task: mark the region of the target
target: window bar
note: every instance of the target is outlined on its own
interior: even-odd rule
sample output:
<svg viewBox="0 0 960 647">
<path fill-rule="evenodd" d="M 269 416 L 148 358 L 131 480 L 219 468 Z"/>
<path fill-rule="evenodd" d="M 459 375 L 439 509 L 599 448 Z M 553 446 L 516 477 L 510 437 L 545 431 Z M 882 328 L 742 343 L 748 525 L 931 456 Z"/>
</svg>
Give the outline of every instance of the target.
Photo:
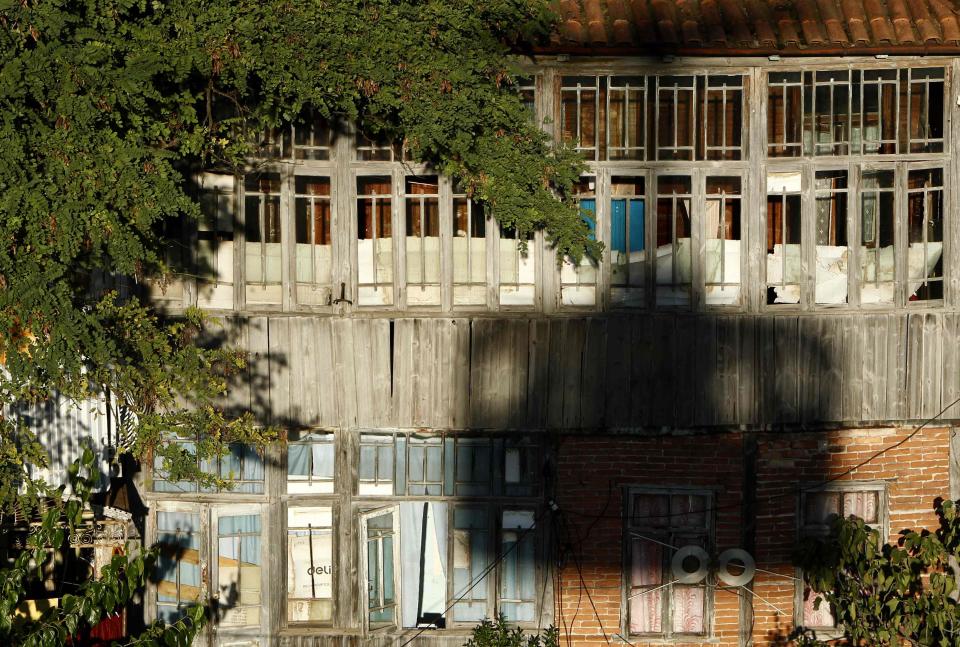
<svg viewBox="0 0 960 647">
<path fill-rule="evenodd" d="M 786 187 L 781 187 L 781 207 L 780 211 L 781 227 L 781 246 L 782 244 L 781 275 L 780 286 L 785 289 L 787 285 L 787 258 L 786 213 Z"/>
<path fill-rule="evenodd" d="M 426 251 L 425 228 L 425 201 L 422 195 L 417 200 L 419 204 L 419 220 L 420 256 L 420 281 L 421 290 L 426 284 Z"/>
<path fill-rule="evenodd" d="M 678 120 L 679 112 L 678 108 L 679 86 L 678 82 L 674 80 L 673 91 L 673 150 L 675 155 L 678 147 L 678 133 L 679 127 Z"/>
<path fill-rule="evenodd" d="M 371 222 L 373 257 L 373 263 L 372 282 L 374 291 L 379 290 L 378 277 L 377 257 L 378 237 L 378 233 L 379 226 L 378 219 L 377 196 L 375 192 L 371 197 Z"/>
<path fill-rule="evenodd" d="M 672 246 L 671 269 L 671 280 L 672 286 L 677 286 L 677 255 L 679 247 L 677 240 L 677 197 L 674 191 L 671 202 L 671 220 L 672 234 L 671 238 Z"/>
<path fill-rule="evenodd" d="M 264 283 L 267 283 L 266 272 L 266 220 L 267 214 L 266 199 L 261 191 L 259 209 L 259 222 L 258 224 L 260 232 L 259 253 L 260 251 L 260 275 Z"/>
<path fill-rule="evenodd" d="M 720 282 L 721 286 L 726 285 L 725 276 L 725 259 L 726 231 L 726 220 L 725 215 L 726 197 L 725 190 L 721 189 L 720 198 L 719 220 L 720 224 Z"/>
<path fill-rule="evenodd" d="M 653 158 L 659 160 L 660 158 L 660 152 L 659 133 L 657 129 L 659 122 L 660 94 L 661 90 L 660 85 L 660 78 L 656 75 L 654 78 L 654 95 L 653 99 L 654 109 L 654 116 L 653 125 L 654 133 L 651 144 L 654 149 L 654 153 Z"/>
</svg>

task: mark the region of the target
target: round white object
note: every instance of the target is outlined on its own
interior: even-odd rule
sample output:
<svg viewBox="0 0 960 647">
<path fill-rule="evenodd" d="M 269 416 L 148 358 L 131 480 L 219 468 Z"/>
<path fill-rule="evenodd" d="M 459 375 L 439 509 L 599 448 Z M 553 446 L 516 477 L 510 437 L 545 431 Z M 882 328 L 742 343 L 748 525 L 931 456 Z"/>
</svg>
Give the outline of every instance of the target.
<svg viewBox="0 0 960 647">
<path fill-rule="evenodd" d="M 681 547 L 674 555 L 671 564 L 673 574 L 678 583 L 685 584 L 693 584 L 701 582 L 705 579 L 708 573 L 709 559 L 709 555 L 701 546 L 691 545 Z M 687 571 L 684 567 L 684 561 L 690 557 L 694 557 L 698 562 L 697 570 L 693 571 Z"/>
<path fill-rule="evenodd" d="M 747 551 L 739 548 L 732 548 L 722 552 L 718 558 L 717 575 L 721 581 L 730 586 L 743 586 L 752 580 L 756 572 L 755 561 Z M 735 575 L 728 570 L 733 561 L 739 562 L 743 565 L 743 569 L 742 573 Z"/>
</svg>

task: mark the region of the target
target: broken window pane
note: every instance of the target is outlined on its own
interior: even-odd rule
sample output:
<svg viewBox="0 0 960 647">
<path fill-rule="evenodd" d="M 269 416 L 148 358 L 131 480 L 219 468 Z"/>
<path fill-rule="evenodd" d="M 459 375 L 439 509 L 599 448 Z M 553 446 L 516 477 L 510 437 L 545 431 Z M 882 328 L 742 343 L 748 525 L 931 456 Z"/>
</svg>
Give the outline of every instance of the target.
<svg viewBox="0 0 960 647">
<path fill-rule="evenodd" d="M 393 251 L 392 228 L 392 184 L 390 176 L 358 177 L 357 182 L 357 206 L 358 228 L 357 252 L 358 274 L 358 305 L 391 305 L 393 301 Z"/>
<path fill-rule="evenodd" d="M 656 239 L 657 243 L 656 266 L 656 300 L 659 305 L 684 305 L 690 303 L 691 271 L 691 214 L 692 186 L 690 177 L 677 175 L 657 177 L 657 220 Z"/>
<path fill-rule="evenodd" d="M 607 133 L 608 131 L 607 158 L 611 160 L 645 160 L 646 132 L 646 77 L 608 77 Z"/>
<path fill-rule="evenodd" d="M 490 551 L 490 535 L 489 516 L 486 509 L 456 506 L 454 510 L 453 553 L 453 594 L 457 600 L 452 609 L 452 619 L 457 622 L 476 622 L 488 616 L 488 592 L 487 567 L 493 557 Z"/>
<path fill-rule="evenodd" d="M 330 179 L 326 177 L 312 176 L 296 176 L 295 181 L 295 213 L 297 302 L 302 304 L 327 305 L 331 294 L 330 287 L 332 280 L 332 224 Z"/>
<path fill-rule="evenodd" d="M 492 455 L 492 447 L 489 439 L 477 439 L 461 438 L 456 440 L 455 495 L 491 495 Z"/>
<path fill-rule="evenodd" d="M 861 131 L 862 149 L 864 154 L 894 154 L 897 149 L 897 129 L 899 104 L 897 74 L 897 70 L 864 70 L 862 81 Z"/>
<path fill-rule="evenodd" d="M 332 493 L 334 489 L 334 435 L 327 433 L 303 433 L 291 432 L 288 447 L 288 466 L 287 489 L 288 493 Z"/>
<path fill-rule="evenodd" d="M 408 306 L 431 305 L 441 305 L 440 284 L 440 243 L 439 188 L 437 176 L 407 177 L 405 184 L 406 236 L 406 264 L 407 302 Z"/>
<path fill-rule="evenodd" d="M 813 72 L 814 113 L 812 118 L 813 124 L 814 154 L 833 155 L 843 155 L 849 153 L 850 131 L 851 94 L 850 70 L 831 70 Z"/>
<path fill-rule="evenodd" d="M 944 77 L 942 68 L 907 69 L 909 81 L 909 153 L 927 152 L 943 152 L 944 122 Z"/>
<path fill-rule="evenodd" d="M 480 203 L 470 200 L 461 187 L 454 187 L 453 203 L 453 306 L 485 305 L 487 300 L 486 289 L 487 280 L 486 273 L 486 215 Z"/>
<path fill-rule="evenodd" d="M 157 511 L 157 541 L 160 550 L 155 569 L 157 604 L 157 619 L 171 624 L 182 617 L 186 608 L 192 604 L 200 602 L 202 591 L 200 560 L 200 515 L 194 513 Z"/>
<path fill-rule="evenodd" d="M 591 306 L 596 304 L 596 284 L 598 273 L 598 268 L 596 260 L 585 254 L 577 265 L 570 258 L 564 258 L 560 271 L 561 304 L 569 306 Z M 590 238 L 595 239 L 597 224 L 596 177 L 586 177 L 574 185 L 575 199 L 579 206 L 581 216 L 590 230 Z"/>
<path fill-rule="evenodd" d="M 507 620 L 514 622 L 530 622 L 535 620 L 536 594 L 536 577 L 534 529 L 534 515 L 533 511 L 509 510 L 503 512 L 501 536 L 501 553 L 503 557 L 501 562 L 500 611 Z"/>
<path fill-rule="evenodd" d="M 816 271 L 815 300 L 817 304 L 838 304 L 847 302 L 849 251 L 847 236 L 847 226 L 848 184 L 846 171 L 817 171 L 815 175 L 816 207 Z"/>
<path fill-rule="evenodd" d="M 401 599 L 402 611 L 402 626 L 408 628 L 428 626 L 438 628 L 445 628 L 446 620 L 444 615 L 447 605 L 448 508 L 446 503 L 428 502 L 402 502 L 400 506 L 400 529 L 402 557 L 401 569 L 402 583 Z"/>
<path fill-rule="evenodd" d="M 907 198 L 908 266 L 907 270 L 909 301 L 943 299 L 943 169 L 910 170 L 908 175 Z"/>
<path fill-rule="evenodd" d="M 202 307 L 229 309 L 233 308 L 234 254 L 234 176 L 204 173 L 198 179 L 202 217 L 197 224 L 197 272 L 200 277 L 197 287 L 198 305 Z"/>
<path fill-rule="evenodd" d="M 706 177 L 705 244 L 705 280 L 706 284 L 705 297 L 707 305 L 736 305 L 740 300 L 741 235 L 741 214 L 742 186 L 740 177 Z"/>
<path fill-rule="evenodd" d="M 379 494 L 389 495 L 394 493 L 394 437 L 389 435 L 362 435 L 360 445 L 359 484 L 358 493 L 362 495 Z"/>
<path fill-rule="evenodd" d="M 282 279 L 281 252 L 280 178 L 276 173 L 258 176 L 248 176 L 245 181 L 245 273 L 247 301 L 253 303 L 266 303 L 279 304 L 282 299 L 280 283 Z"/>
<path fill-rule="evenodd" d="M 736 160 L 741 159 L 743 123 L 742 115 L 743 99 L 742 76 L 711 75 L 706 78 L 706 88 L 701 90 L 704 94 L 704 118 L 702 126 L 697 132 L 702 132 L 704 152 L 700 157 L 710 160 Z"/>
<path fill-rule="evenodd" d="M 803 280 L 801 248 L 801 199 L 802 177 L 799 171 L 793 172 L 770 172 L 767 177 L 767 263 L 766 276 L 768 304 L 799 304 L 801 297 L 801 285 Z"/>
<path fill-rule="evenodd" d="M 290 622 L 306 622 L 331 623 L 333 616 L 333 544 L 332 507 L 289 507 L 287 515 L 287 617 Z"/>
<path fill-rule="evenodd" d="M 561 133 L 563 140 L 569 142 L 589 159 L 597 159 L 598 147 L 598 115 L 600 111 L 600 77 L 588 76 L 584 77 L 563 77 L 561 91 Z"/>
<path fill-rule="evenodd" d="M 396 591 L 395 544 L 394 513 L 390 511 L 385 513 L 368 516 L 365 521 L 367 600 L 367 620 L 370 628 L 377 628 L 396 624 Z"/>
<path fill-rule="evenodd" d="M 645 177 L 613 176 L 611 187 L 611 234 L 610 247 L 611 269 L 611 302 L 615 305 L 638 307 L 644 305 L 644 289 L 646 280 L 647 262 L 645 239 Z"/>
<path fill-rule="evenodd" d="M 879 171 L 863 171 L 860 190 L 861 200 L 861 256 L 860 295 L 861 303 L 866 304 L 875 303 L 894 304 L 896 255 L 895 251 L 895 190 L 893 169 Z"/>
<path fill-rule="evenodd" d="M 407 475 L 407 492 L 411 495 L 426 495 L 439 496 L 443 494 L 443 450 L 441 438 L 437 437 L 425 438 L 414 437 L 409 437 L 408 444 Z"/>
<path fill-rule="evenodd" d="M 660 160 L 692 160 L 694 156 L 695 85 L 693 76 L 661 76 L 656 78 L 656 158 Z"/>
<path fill-rule="evenodd" d="M 523 250 L 518 243 L 516 230 L 501 227 L 499 241 L 499 298 L 501 306 L 531 306 L 535 304 L 536 270 L 532 234 L 528 237 L 526 246 Z"/>
</svg>

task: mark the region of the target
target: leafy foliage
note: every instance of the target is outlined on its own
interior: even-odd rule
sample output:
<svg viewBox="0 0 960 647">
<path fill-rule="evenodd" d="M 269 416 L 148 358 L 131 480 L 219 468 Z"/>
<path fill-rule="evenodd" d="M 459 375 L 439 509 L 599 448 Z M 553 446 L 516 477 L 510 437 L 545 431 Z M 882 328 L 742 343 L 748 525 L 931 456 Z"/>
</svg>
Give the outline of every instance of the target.
<svg viewBox="0 0 960 647">
<path fill-rule="evenodd" d="M 952 594 L 957 591 L 957 578 L 950 565 L 960 554 L 960 518 L 956 502 L 938 500 L 935 508 L 941 524 L 933 531 L 902 530 L 896 545 L 887 544 L 878 532 L 856 518 L 836 519 L 831 537 L 824 539 L 809 538 L 800 547 L 796 556 L 798 565 L 803 568 L 805 580 L 814 591 L 822 594 L 847 639 L 853 644 L 888 645 L 955 645 L 960 627 L 960 605 Z M 801 628 L 796 637 L 799 645 L 823 645 L 812 633 Z"/>
<path fill-rule="evenodd" d="M 17 555 L 10 567 L 0 569 L 0 643 L 29 647 L 51 647 L 65 644 L 83 628 L 91 628 L 104 618 L 124 607 L 143 584 L 156 558 L 156 551 L 149 551 L 132 556 L 115 555 L 110 563 L 102 568 L 98 579 L 91 579 L 81 583 L 75 592 L 63 595 L 59 606 L 47 609 L 37 621 L 27 622 L 16 617 L 15 612 L 23 600 L 30 577 L 42 578 L 41 566 L 51 554 L 67 548 L 67 539 L 81 524 L 83 510 L 97 481 L 94 452 L 86 448 L 81 458 L 70 467 L 69 476 L 72 494 L 65 497 L 63 487 L 52 493 L 54 498 L 45 500 L 47 507 L 40 515 L 35 530 L 28 535 L 26 548 Z M 184 618 L 170 625 L 154 624 L 127 645 L 156 645 L 162 641 L 172 647 L 189 645 L 206 620 L 204 607 L 196 606 L 189 609 Z"/>
<path fill-rule="evenodd" d="M 485 619 L 473 628 L 470 639 L 466 642 L 465 647 L 559 647 L 559 633 L 556 627 L 551 626 L 541 633 L 527 633 L 518 627 L 511 627 L 502 615 L 493 620 Z"/>
<path fill-rule="evenodd" d="M 193 169 L 214 167 L 247 170 L 257 133 L 312 111 L 332 120 L 356 124 L 367 134 L 402 140 L 411 156 L 461 180 L 474 197 L 490 205 L 495 218 L 521 235 L 544 227 L 560 253 L 575 257 L 600 251 L 568 195 L 583 165 L 570 149 L 552 144 L 533 122 L 514 89 L 518 72 L 509 53 L 547 35 L 555 19 L 546 0 L 384 0 L 309 2 L 286 0 L 0 0 L 0 198 L 0 364 L 0 403 L 48 398 L 55 390 L 79 401 L 93 392 L 108 392 L 131 413 L 138 458 L 154 453 L 169 472 L 186 475 L 192 463 L 163 441 L 163 428 L 190 438 L 207 438 L 198 451 L 223 454 L 231 441 L 264 440 L 248 417 L 229 422 L 214 410 L 231 376 L 243 370 L 244 357 L 225 348 L 205 349 L 196 344 L 211 324 L 196 312 L 177 322 L 164 321 L 136 298 L 145 277 L 164 279 L 173 271 L 163 251 L 175 242 L 163 238 L 163 222 L 200 213 L 184 178 Z"/>
</svg>

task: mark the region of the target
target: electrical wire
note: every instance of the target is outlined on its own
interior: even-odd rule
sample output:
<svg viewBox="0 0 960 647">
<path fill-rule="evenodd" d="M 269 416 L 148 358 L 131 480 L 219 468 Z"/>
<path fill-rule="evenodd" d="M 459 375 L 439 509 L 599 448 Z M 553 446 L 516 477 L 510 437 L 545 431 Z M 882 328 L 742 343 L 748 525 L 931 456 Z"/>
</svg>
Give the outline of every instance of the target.
<svg viewBox="0 0 960 647">
<path fill-rule="evenodd" d="M 516 541 L 505 551 L 484 568 L 480 574 L 469 582 L 456 599 L 447 606 L 439 615 L 444 617 L 454 606 L 460 602 L 491 572 L 515 549 L 521 544 L 528 534 L 535 530 L 538 526 L 542 516 L 550 508 L 544 508 L 534 519 L 533 524 L 527 528 L 523 529 L 523 532 L 519 534 Z M 432 626 L 426 625 L 421 627 L 410 637 L 398 647 L 406 647 Z"/>
</svg>

